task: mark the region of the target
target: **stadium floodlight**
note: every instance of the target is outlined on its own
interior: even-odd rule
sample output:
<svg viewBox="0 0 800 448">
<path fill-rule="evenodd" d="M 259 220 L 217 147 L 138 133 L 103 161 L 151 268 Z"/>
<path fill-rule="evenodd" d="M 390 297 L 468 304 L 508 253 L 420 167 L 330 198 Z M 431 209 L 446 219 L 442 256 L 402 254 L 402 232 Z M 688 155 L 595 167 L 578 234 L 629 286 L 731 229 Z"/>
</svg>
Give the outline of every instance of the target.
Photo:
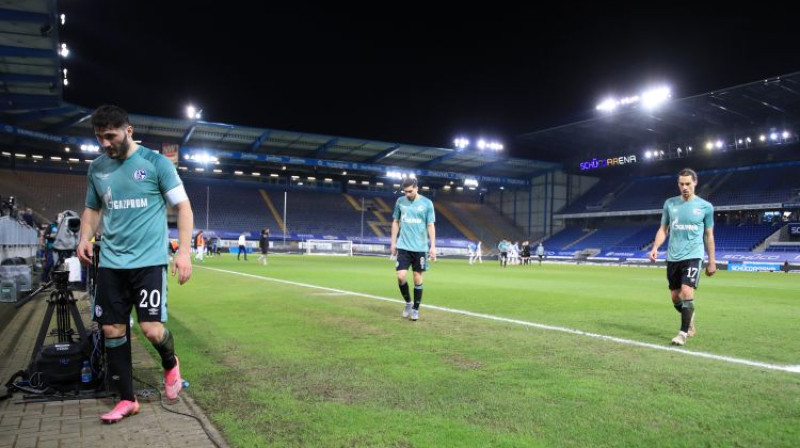
<svg viewBox="0 0 800 448">
<path fill-rule="evenodd" d="M 196 167 L 195 170 L 197 172 L 204 172 L 205 169 L 202 167 Z"/>
<path fill-rule="evenodd" d="M 455 190 L 459 191 L 463 191 L 463 187 L 461 186 L 459 186 L 455 188 L 457 189 Z"/>
<path fill-rule="evenodd" d="M 482 139 L 480 139 L 479 141 L 478 139 L 477 145 L 478 149 L 483 150 L 486 148 L 486 141 Z"/>
<path fill-rule="evenodd" d="M 720 149 L 724 146 L 724 142 L 721 140 L 717 140 L 715 144 L 715 147 L 718 149 Z"/>
<path fill-rule="evenodd" d="M 62 13 L 61 15 L 60 13 L 60 23 L 62 26 L 65 25 L 66 17 L 66 15 Z"/>
<path fill-rule="evenodd" d="M 668 100 L 671 96 L 671 88 L 664 86 L 646 90 L 641 96 L 642 106 L 647 109 L 654 109 Z"/>
<path fill-rule="evenodd" d="M 613 98 L 608 98 L 596 105 L 596 110 L 609 113 L 614 111 L 618 106 L 618 102 Z"/>
<path fill-rule="evenodd" d="M 100 149 L 98 145 L 88 144 L 82 144 L 80 147 L 81 151 L 86 152 L 99 152 L 99 148 Z"/>
<path fill-rule="evenodd" d="M 376 186 L 382 186 L 385 184 L 382 182 L 376 182 Z"/>
<path fill-rule="evenodd" d="M 252 174 L 251 172 L 252 176 L 260 176 L 260 172 L 252 172 Z"/>
<path fill-rule="evenodd" d="M 61 161 L 62 159 L 61 157 L 57 156 L 51 156 L 50 159 L 54 161 Z"/>
<path fill-rule="evenodd" d="M 365 180 L 366 181 L 361 181 L 361 184 L 364 185 L 370 185 L 370 182 Z"/>
<path fill-rule="evenodd" d="M 243 171 L 237 170 L 235 170 L 234 173 L 236 175 L 242 175 L 244 174 Z"/>
<path fill-rule="evenodd" d="M 650 159 L 653 155 L 651 151 L 649 150 L 647 150 L 644 155 L 645 157 L 645 159 Z"/>
<path fill-rule="evenodd" d="M 64 151 L 68 153 L 69 151 L 70 153 L 70 149 L 67 145 L 65 148 L 64 146 Z"/>
<path fill-rule="evenodd" d="M 449 190 L 452 188 L 448 185 L 446 185 L 442 188 L 445 190 Z"/>
<path fill-rule="evenodd" d="M 499 188 L 500 190 L 504 190 L 504 186 L 500 186 Z"/>
<path fill-rule="evenodd" d="M 198 153 L 185 156 L 185 159 L 204 164 L 213 163 L 218 163 L 218 158 L 214 156 L 211 156 L 206 153 Z"/>
<path fill-rule="evenodd" d="M 329 183 L 333 181 L 332 178 L 324 178 L 324 182 Z"/>
<path fill-rule="evenodd" d="M 342 175 L 344 176 L 347 175 L 347 171 L 342 171 Z"/>
<path fill-rule="evenodd" d="M 454 140 L 454 144 L 456 148 L 460 150 L 465 148 L 469 145 L 470 141 L 466 138 L 462 137 L 459 137 Z"/>
<path fill-rule="evenodd" d="M 429 186 L 422 186 L 422 190 L 424 191 L 428 191 L 430 190 Z"/>
<path fill-rule="evenodd" d="M 315 181 L 316 179 L 316 177 L 310 176 L 308 176 L 307 179 L 309 181 Z"/>
<path fill-rule="evenodd" d="M 707 150 L 712 150 L 714 146 L 713 142 L 709 141 L 707 141 L 705 146 Z"/>
<path fill-rule="evenodd" d="M 279 177 L 279 175 L 274 173 L 272 173 L 271 172 L 270 177 Z"/>
<path fill-rule="evenodd" d="M 296 175 L 292 175 L 291 178 L 293 180 L 298 180 L 299 178 L 300 177 Z"/>
<path fill-rule="evenodd" d="M 220 169 L 213 169 L 213 172 L 218 174 L 222 173 L 222 170 Z"/>
<path fill-rule="evenodd" d="M 66 58 L 67 58 L 70 52 L 70 50 L 68 48 L 66 43 L 61 43 L 60 49 L 59 52 L 58 52 L 61 57 Z"/>
<path fill-rule="evenodd" d="M 778 134 L 775 132 L 771 132 L 769 136 L 770 140 L 775 141 L 778 139 Z"/>
<path fill-rule="evenodd" d="M 201 119 L 203 110 L 195 108 L 194 106 L 190 104 L 186 108 L 186 113 L 187 117 L 191 120 L 197 120 Z"/>
<path fill-rule="evenodd" d="M 356 181 L 354 179 L 350 179 L 349 181 L 348 179 L 348 184 L 356 184 Z"/>
<path fill-rule="evenodd" d="M 469 178 L 464 180 L 464 186 L 471 187 L 476 187 L 478 186 L 478 182 L 477 179 L 471 178 Z"/>
<path fill-rule="evenodd" d="M 783 131 L 782 133 L 782 137 L 783 139 L 787 139 L 791 136 L 789 132 L 787 131 Z"/>
<path fill-rule="evenodd" d="M 71 162 L 80 162 L 80 160 L 76 158 L 69 158 L 68 160 Z"/>
<path fill-rule="evenodd" d="M 762 133 L 759 137 L 759 141 L 764 142 L 766 140 L 766 136 L 763 134 Z"/>
</svg>

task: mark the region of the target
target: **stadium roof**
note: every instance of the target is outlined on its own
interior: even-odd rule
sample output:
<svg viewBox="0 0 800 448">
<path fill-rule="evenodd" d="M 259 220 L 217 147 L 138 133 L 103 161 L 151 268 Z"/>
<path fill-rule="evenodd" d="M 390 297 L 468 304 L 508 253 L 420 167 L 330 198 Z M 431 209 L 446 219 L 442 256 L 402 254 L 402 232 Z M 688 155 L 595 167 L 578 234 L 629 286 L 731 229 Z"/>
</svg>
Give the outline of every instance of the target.
<svg viewBox="0 0 800 448">
<path fill-rule="evenodd" d="M 164 118 L 131 114 L 131 119 L 135 128 L 134 137 L 150 144 L 159 143 L 180 144 L 182 154 L 202 151 L 215 155 L 227 164 L 255 166 L 265 163 L 351 169 L 373 173 L 391 168 L 415 171 L 425 177 L 455 178 L 454 174 L 474 176 L 487 182 L 526 179 L 561 167 L 556 163 L 508 157 L 501 153 L 422 146 L 282 130 L 249 127 L 184 119 Z M 0 7 L 0 64 L 2 68 L 0 98 L 1 141 L 44 151 L 63 151 L 63 146 L 90 143 L 93 132 L 88 121 L 92 110 L 62 101 L 62 74 L 59 54 L 58 21 L 53 0 L 7 0 Z"/>
<path fill-rule="evenodd" d="M 649 146 L 691 144 L 705 138 L 742 135 L 755 132 L 769 132 L 772 128 L 779 131 L 791 126 L 796 135 L 800 130 L 800 71 L 785 75 L 718 90 L 686 98 L 669 101 L 656 110 L 651 111 L 635 108 L 578 122 L 532 132 L 519 136 L 519 140 L 533 153 L 554 158 L 563 162 L 570 158 L 589 157 L 618 154 L 629 151 L 639 153 Z"/>
<path fill-rule="evenodd" d="M 254 168 L 265 163 L 274 164 L 351 169 L 374 175 L 379 169 L 396 168 L 426 173 L 435 177 L 452 178 L 453 174 L 481 177 L 485 180 L 524 179 L 561 168 L 562 164 L 546 161 L 507 157 L 502 153 L 421 146 L 390 142 L 172 118 L 132 115 L 136 138 L 148 143 L 180 144 L 182 153 L 204 151 L 218 155 L 224 163 Z M 699 139 L 789 127 L 796 133 L 800 130 L 800 72 L 667 102 L 662 108 L 649 112 L 635 109 L 521 135 L 517 142 L 538 158 L 569 164 L 576 159 L 638 153 L 653 145 L 700 144 Z M 5 0 L 0 9 L 0 142 L 52 151 L 62 151 L 63 146 L 94 142 L 88 119 L 92 110 L 62 101 L 62 75 L 59 55 L 58 22 L 54 0 Z"/>
<path fill-rule="evenodd" d="M 40 1 L 7 0 L 0 3 L 0 94 L 2 98 L 0 105 L 0 111 L 5 112 L 15 110 L 33 110 L 57 107 L 60 103 L 62 96 L 62 76 L 58 50 L 58 27 L 54 1 L 38 0 Z"/>
</svg>

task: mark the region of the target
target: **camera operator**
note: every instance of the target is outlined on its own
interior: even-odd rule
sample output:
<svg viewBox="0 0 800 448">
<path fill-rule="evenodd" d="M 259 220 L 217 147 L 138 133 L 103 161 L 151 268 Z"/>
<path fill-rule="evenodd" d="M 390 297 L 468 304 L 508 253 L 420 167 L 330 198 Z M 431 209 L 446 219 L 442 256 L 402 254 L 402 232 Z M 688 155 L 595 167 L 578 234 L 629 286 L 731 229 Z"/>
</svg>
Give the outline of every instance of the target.
<svg viewBox="0 0 800 448">
<path fill-rule="evenodd" d="M 190 243 L 193 226 L 193 216 L 189 200 L 175 167 L 166 157 L 135 143 L 132 136 L 133 130 L 127 112 L 116 106 L 105 105 L 95 110 L 91 120 L 95 135 L 105 153 L 91 163 L 87 177 L 86 207 L 81 218 L 81 237 L 77 253 L 83 263 L 91 263 L 93 256 L 92 237 L 96 234 L 102 215 L 103 227 L 93 320 L 101 324 L 104 333 L 109 375 L 119 391 L 121 400 L 111 411 L 101 416 L 103 422 L 114 423 L 139 412 L 140 407 L 133 390 L 131 349 L 126 330 L 131 311 L 135 305 L 141 330 L 161 356 L 167 399 L 175 401 L 182 386 L 178 359 L 175 355 L 173 335 L 162 325 L 167 319 L 167 294 L 166 275 L 168 256 L 166 249 L 168 239 L 166 203 L 176 207 L 178 216 L 179 250 L 171 271 L 182 285 L 191 277 Z"/>
<path fill-rule="evenodd" d="M 53 247 L 62 216 L 60 212 L 55 221 L 46 226 L 43 236 L 44 242 L 44 252 L 43 269 L 41 279 L 42 282 L 47 282 L 50 278 L 51 270 L 57 261 L 54 247 Z"/>
</svg>

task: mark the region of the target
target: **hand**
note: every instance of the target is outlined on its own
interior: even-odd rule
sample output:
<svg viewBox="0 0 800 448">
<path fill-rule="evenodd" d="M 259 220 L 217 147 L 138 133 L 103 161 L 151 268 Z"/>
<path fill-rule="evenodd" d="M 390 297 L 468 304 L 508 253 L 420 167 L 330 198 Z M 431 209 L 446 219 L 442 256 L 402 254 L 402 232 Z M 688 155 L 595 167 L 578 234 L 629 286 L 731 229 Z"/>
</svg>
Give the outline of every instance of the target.
<svg viewBox="0 0 800 448">
<path fill-rule="evenodd" d="M 192 272 L 192 266 L 190 257 L 188 251 L 183 251 L 179 250 L 174 262 L 172 270 L 172 274 L 174 277 L 177 271 L 178 277 L 179 285 L 183 285 L 185 283 L 190 279 Z"/>
<path fill-rule="evenodd" d="M 658 253 L 657 249 L 652 249 L 649 255 L 649 258 L 651 262 L 656 262 L 657 260 Z"/>
<path fill-rule="evenodd" d="M 396 256 L 397 254 L 397 249 L 396 244 L 392 243 L 390 247 L 390 252 L 392 256 Z"/>
<path fill-rule="evenodd" d="M 82 240 L 79 245 L 77 249 L 77 255 L 82 264 L 87 264 L 87 265 L 92 263 L 94 249 L 93 247 L 93 243 L 87 240 Z"/>
<path fill-rule="evenodd" d="M 708 277 L 712 276 L 715 274 L 716 270 L 716 266 L 715 262 L 709 262 L 706 267 L 705 272 Z"/>
<path fill-rule="evenodd" d="M 429 257 L 431 260 L 435 262 L 436 260 L 436 252 L 435 247 L 431 247 L 429 253 Z"/>
</svg>

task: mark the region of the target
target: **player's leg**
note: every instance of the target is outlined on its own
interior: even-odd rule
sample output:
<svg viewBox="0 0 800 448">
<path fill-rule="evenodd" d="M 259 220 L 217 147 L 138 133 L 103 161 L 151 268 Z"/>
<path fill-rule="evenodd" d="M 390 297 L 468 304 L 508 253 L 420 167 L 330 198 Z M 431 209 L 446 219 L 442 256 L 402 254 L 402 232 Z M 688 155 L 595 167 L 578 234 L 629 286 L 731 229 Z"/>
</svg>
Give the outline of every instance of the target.
<svg viewBox="0 0 800 448">
<path fill-rule="evenodd" d="M 414 302 L 411 316 L 411 320 L 416 321 L 419 316 L 419 308 L 422 300 L 423 292 L 423 274 L 427 267 L 427 254 L 423 252 L 415 252 L 412 264 L 414 284 Z"/>
<path fill-rule="evenodd" d="M 700 273 L 702 270 L 702 260 L 697 259 L 687 260 L 684 264 L 681 271 L 681 289 L 680 294 L 683 302 L 682 309 L 682 326 L 681 331 L 685 331 L 689 337 L 694 337 L 697 333 L 695 325 L 694 291 L 699 285 Z"/>
<path fill-rule="evenodd" d="M 135 291 L 140 291 L 136 306 L 138 319 L 142 332 L 160 355 L 162 367 L 165 373 L 165 389 L 167 398 L 172 401 L 176 400 L 182 386 L 179 361 L 175 353 L 173 335 L 163 324 L 167 319 L 167 289 L 166 270 L 162 265 L 132 270 L 132 285 Z"/>
<path fill-rule="evenodd" d="M 670 291 L 672 304 L 676 311 L 681 315 L 683 304 L 680 294 L 681 289 L 680 274 L 680 262 L 667 262 L 666 276 L 668 281 L 668 286 Z M 684 345 L 687 337 L 687 334 L 679 332 L 671 341 L 672 344 L 677 345 Z"/>
<path fill-rule="evenodd" d="M 405 303 L 405 305 L 402 313 L 402 317 L 406 318 L 410 316 L 412 307 L 409 286 L 407 282 L 407 277 L 408 269 L 411 264 L 411 258 L 410 253 L 402 249 L 398 249 L 396 261 L 396 267 L 398 286 Z"/>
<path fill-rule="evenodd" d="M 101 327 L 104 335 L 108 372 L 112 387 L 118 391 L 120 400 L 111 411 L 101 416 L 101 420 L 108 423 L 114 423 L 139 411 L 139 406 L 134 394 L 132 372 L 132 361 L 130 344 L 127 333 L 127 324 L 130 314 L 129 292 L 127 279 L 124 272 L 105 268 L 100 268 L 97 274 L 97 280 L 96 293 L 92 310 L 94 319 Z"/>
</svg>

